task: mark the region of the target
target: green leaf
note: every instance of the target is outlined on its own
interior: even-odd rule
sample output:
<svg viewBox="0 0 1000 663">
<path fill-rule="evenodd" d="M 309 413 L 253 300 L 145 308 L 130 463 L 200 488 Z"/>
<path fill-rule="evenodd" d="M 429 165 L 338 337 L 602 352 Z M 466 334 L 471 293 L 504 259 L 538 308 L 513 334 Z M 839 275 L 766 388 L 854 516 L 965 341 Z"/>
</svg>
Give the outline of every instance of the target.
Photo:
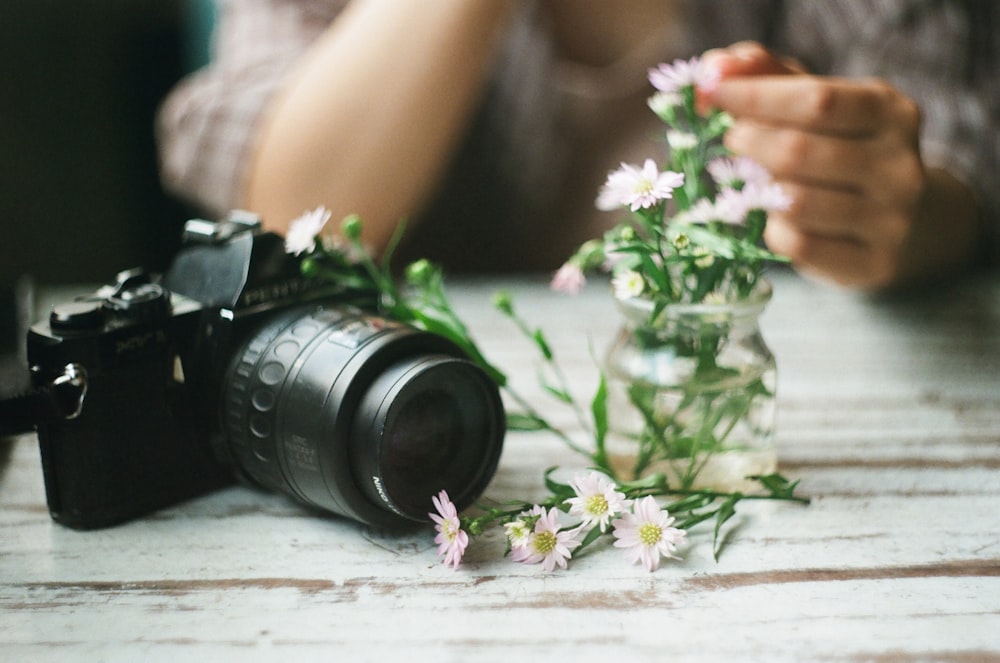
<svg viewBox="0 0 1000 663">
<path fill-rule="evenodd" d="M 543 388 L 550 394 L 563 403 L 572 404 L 573 400 L 572 396 L 566 391 L 557 387 L 547 384 L 542 384 Z"/>
<path fill-rule="evenodd" d="M 673 195 L 677 209 L 682 211 L 690 209 L 691 201 L 685 188 L 686 187 L 681 187 L 674 190 Z"/>
<path fill-rule="evenodd" d="M 605 444 L 608 428 L 607 399 L 607 386 L 606 379 L 602 371 L 600 375 L 599 383 L 591 404 L 591 410 L 594 422 L 594 431 L 596 450 L 601 462 L 601 466 L 605 467 L 607 462 L 605 448 Z"/>
<path fill-rule="evenodd" d="M 692 512 L 697 509 L 703 508 L 711 504 L 717 497 L 710 492 L 697 492 L 686 496 L 666 506 L 666 510 L 671 513 L 675 513 Z"/>
<path fill-rule="evenodd" d="M 544 482 L 547 489 L 555 496 L 568 495 L 572 495 L 576 493 L 571 486 L 557 482 L 550 476 L 559 468 L 555 467 L 551 467 L 544 473 Z"/>
<path fill-rule="evenodd" d="M 677 223 L 674 229 L 687 235 L 691 242 L 708 250 L 711 254 L 729 259 L 733 259 L 736 255 L 731 240 L 716 234 L 699 224 L 689 224 Z"/>
<path fill-rule="evenodd" d="M 775 473 L 767 475 L 756 475 L 748 478 L 758 481 L 762 486 L 768 490 L 771 497 L 782 499 L 793 499 L 807 502 L 808 498 L 802 498 L 794 495 L 794 490 L 799 485 L 799 480 L 791 482 L 780 474 Z"/>
<path fill-rule="evenodd" d="M 646 243 L 624 243 L 616 244 L 610 252 L 614 254 L 642 254 L 647 255 L 655 253 L 655 250 Z"/>
<path fill-rule="evenodd" d="M 546 340 L 541 329 L 537 329 L 531 337 L 539 349 L 546 361 L 551 361 L 553 358 L 553 353 L 550 346 Z"/>
<path fill-rule="evenodd" d="M 416 322 L 427 331 L 444 336 L 456 342 L 468 343 L 463 333 L 447 320 L 430 315 L 427 311 L 417 308 L 411 306 L 410 309 Z"/>
<path fill-rule="evenodd" d="M 691 512 L 689 516 L 675 525 L 680 529 L 687 530 L 700 523 L 711 518 L 716 515 L 716 511 L 709 510 L 701 513 Z"/>
<path fill-rule="evenodd" d="M 574 552 L 574 557 L 579 554 L 579 552 L 603 536 L 606 533 L 601 531 L 599 527 L 595 527 L 589 531 Z"/>
<path fill-rule="evenodd" d="M 512 431 L 530 432 L 549 429 L 549 425 L 542 419 L 534 415 L 514 412 L 507 412 L 506 417 L 507 430 Z"/>
<path fill-rule="evenodd" d="M 713 538 L 714 560 L 718 561 L 719 555 L 721 551 L 721 545 L 719 540 L 719 536 L 722 525 L 730 519 L 735 513 L 735 507 L 742 497 L 741 493 L 734 493 L 727 498 L 719 508 L 716 514 L 716 521 Z"/>
<path fill-rule="evenodd" d="M 405 233 L 407 222 L 404 218 L 397 225 L 383 253 L 381 264 L 382 271 L 387 274 L 391 273 L 391 263 L 396 250 Z"/>
<path fill-rule="evenodd" d="M 490 363 L 482 354 L 466 333 L 464 327 L 457 326 L 449 320 L 433 316 L 422 310 L 412 307 L 407 307 L 418 326 L 429 332 L 437 334 L 451 340 L 467 354 L 471 360 L 482 368 L 498 386 L 504 386 L 507 380 L 506 375 Z"/>
<path fill-rule="evenodd" d="M 652 491 L 666 491 L 668 488 L 668 482 L 666 476 L 662 473 L 654 473 L 635 480 L 624 482 L 619 482 L 619 486 L 625 493 Z"/>
</svg>

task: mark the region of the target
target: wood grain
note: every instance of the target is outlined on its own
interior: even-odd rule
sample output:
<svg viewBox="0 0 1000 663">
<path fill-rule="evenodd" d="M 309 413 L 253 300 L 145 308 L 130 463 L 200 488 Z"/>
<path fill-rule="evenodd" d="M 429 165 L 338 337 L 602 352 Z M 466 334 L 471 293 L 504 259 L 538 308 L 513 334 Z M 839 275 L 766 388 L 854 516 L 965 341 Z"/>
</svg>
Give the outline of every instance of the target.
<svg viewBox="0 0 1000 663">
<path fill-rule="evenodd" d="M 718 562 L 712 560 L 710 527 L 693 529 L 682 559 L 652 574 L 626 563 L 617 550 L 598 543 L 563 571 L 548 574 L 503 558 L 503 537 L 492 531 L 474 542 L 460 571 L 439 564 L 429 527 L 390 533 L 310 512 L 285 498 L 236 486 L 113 529 L 81 534 L 53 524 L 48 518 L 34 438 L 0 442 L 0 659 L 7 661 L 444 661 L 574 660 L 585 661 L 1000 661 L 1000 279 L 984 279 L 945 290 L 880 301 L 815 285 L 789 274 L 776 273 L 775 296 L 762 324 L 779 366 L 778 452 L 782 471 L 814 499 L 809 507 L 764 502 L 743 505 L 724 533 L 728 544 Z M 523 316 L 545 329 L 575 389 L 586 399 L 597 383 L 592 361 L 616 332 L 617 318 L 604 287 L 595 283 L 576 299 L 550 293 L 541 280 L 457 280 L 449 289 L 489 356 L 509 371 L 519 391 L 541 403 L 534 354 L 488 302 L 495 289 L 509 290 Z M 511 434 L 489 495 L 497 499 L 543 496 L 542 472 L 554 464 L 572 472 L 585 462 L 556 440 L 530 434 Z M 576 434 L 572 417 L 551 409 L 552 417 Z"/>
</svg>

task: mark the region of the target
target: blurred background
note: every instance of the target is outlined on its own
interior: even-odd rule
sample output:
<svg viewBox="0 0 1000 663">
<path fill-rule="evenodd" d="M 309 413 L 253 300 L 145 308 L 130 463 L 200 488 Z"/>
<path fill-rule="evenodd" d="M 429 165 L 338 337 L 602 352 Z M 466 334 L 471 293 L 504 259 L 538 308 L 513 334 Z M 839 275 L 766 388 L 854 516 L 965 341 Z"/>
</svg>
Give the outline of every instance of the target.
<svg viewBox="0 0 1000 663">
<path fill-rule="evenodd" d="M 2 0 L 0 6 L 0 128 L 0 275 L 5 284 L 28 272 L 39 282 L 103 281 L 115 272 L 136 262 L 160 264 L 176 242 L 184 211 L 162 193 L 157 178 L 153 128 L 154 109 L 169 88 L 204 58 L 204 34 L 210 20 L 210 5 L 199 0 Z"/>
<path fill-rule="evenodd" d="M 102 283 L 122 269 L 141 265 L 159 272 L 179 246 L 180 228 L 190 212 L 163 193 L 158 181 L 152 118 L 160 101 L 172 84 L 205 61 L 212 20 L 210 0 L 0 0 L 0 211 L 0 354 L 9 354 L 14 343 L 23 342 L 16 320 L 19 290 L 23 299 L 26 284 Z"/>
</svg>

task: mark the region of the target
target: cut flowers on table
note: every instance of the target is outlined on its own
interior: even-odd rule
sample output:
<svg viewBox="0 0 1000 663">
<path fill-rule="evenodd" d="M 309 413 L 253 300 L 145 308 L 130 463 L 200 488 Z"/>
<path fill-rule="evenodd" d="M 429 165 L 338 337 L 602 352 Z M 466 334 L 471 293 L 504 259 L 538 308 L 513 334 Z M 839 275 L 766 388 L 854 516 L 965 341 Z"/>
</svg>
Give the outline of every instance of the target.
<svg viewBox="0 0 1000 663">
<path fill-rule="evenodd" d="M 668 304 L 734 301 L 745 298 L 755 287 L 767 262 L 783 259 L 760 246 L 768 212 L 786 209 L 791 201 L 763 167 L 747 158 L 730 155 L 720 142 L 732 121 L 724 112 L 713 110 L 701 115 L 696 108 L 696 87 L 712 83 L 713 73 L 698 59 L 658 65 L 648 75 L 656 91 L 648 105 L 667 126 L 668 160 L 663 167 L 650 157 L 641 165 L 623 164 L 609 175 L 595 202 L 599 210 L 626 210 L 629 216 L 599 239 L 585 242 L 554 276 L 554 289 L 574 293 L 584 285 L 587 271 L 610 270 L 615 295 L 618 299 L 645 298 L 655 303 L 649 317 L 654 318 Z"/>
<path fill-rule="evenodd" d="M 648 105 L 666 125 L 667 157 L 663 165 L 648 157 L 641 165 L 624 164 L 609 174 L 595 201 L 598 209 L 623 212 L 623 219 L 601 238 L 585 242 L 554 276 L 553 288 L 573 294 L 583 287 L 588 271 L 610 271 L 612 290 L 627 323 L 603 366 L 610 393 L 612 465 L 632 479 L 655 471 L 665 472 L 675 487 L 745 488 L 744 475 L 772 473 L 777 463 L 773 450 L 775 363 L 757 328 L 757 319 L 770 297 L 770 286 L 762 277 L 767 263 L 783 260 L 761 245 L 769 212 L 787 209 L 790 199 L 762 166 L 747 158 L 728 154 L 721 140 L 733 121 L 718 109 L 700 113 L 696 101 L 697 87 L 715 84 L 712 72 L 698 59 L 659 65 L 648 73 L 655 92 Z"/>
<path fill-rule="evenodd" d="M 377 264 L 363 248 L 361 219 L 353 215 L 341 223 L 341 241 L 323 233 L 331 214 L 320 207 L 292 223 L 285 241 L 288 252 L 301 256 L 303 274 L 378 292 L 381 313 L 453 340 L 502 387 L 508 403 L 508 430 L 552 433 L 585 459 L 587 468 L 565 482 L 557 480 L 554 467 L 543 473 L 548 496 L 540 501 L 482 501 L 473 514 L 460 515 L 445 491 L 428 497 L 438 553 L 448 567 L 458 568 L 471 541 L 492 527 L 502 527 L 510 559 L 549 571 L 563 567 L 600 539 L 621 550 L 625 560 L 653 571 L 686 543 L 688 530 L 702 522 L 714 521 L 713 548 L 717 557 L 721 546 L 720 531 L 743 499 L 769 499 L 808 502 L 794 493 L 796 484 L 777 474 L 751 477 L 762 490 L 748 494 L 674 485 L 663 472 L 623 479 L 610 464 L 605 444 L 609 429 L 607 386 L 602 373 L 590 402 L 583 405 L 572 391 L 542 330 L 533 327 L 516 311 L 511 295 L 498 292 L 493 304 L 528 338 L 540 357 L 540 386 L 559 405 L 569 408 L 589 439 L 586 443 L 554 425 L 532 402 L 518 394 L 501 369 L 489 362 L 448 300 L 441 268 L 423 259 L 408 266 L 401 286 L 390 272 L 391 253 L 403 231 L 403 225 Z M 584 286 L 586 271 L 609 268 L 616 298 L 642 297 L 654 302 L 649 313 L 654 318 L 673 302 L 695 303 L 744 298 L 758 285 L 765 262 L 776 258 L 759 244 L 768 211 L 781 208 L 789 202 L 763 169 L 748 160 L 727 156 L 719 141 L 730 123 L 722 112 L 699 115 L 695 109 L 695 87 L 706 73 L 698 59 L 656 67 L 649 78 L 658 91 L 650 101 L 651 108 L 669 125 L 670 160 L 663 170 L 650 158 L 640 166 L 625 164 L 610 174 L 596 201 L 601 209 L 625 208 L 630 217 L 599 239 L 584 244 L 553 277 L 553 288 L 573 292 Z"/>
</svg>

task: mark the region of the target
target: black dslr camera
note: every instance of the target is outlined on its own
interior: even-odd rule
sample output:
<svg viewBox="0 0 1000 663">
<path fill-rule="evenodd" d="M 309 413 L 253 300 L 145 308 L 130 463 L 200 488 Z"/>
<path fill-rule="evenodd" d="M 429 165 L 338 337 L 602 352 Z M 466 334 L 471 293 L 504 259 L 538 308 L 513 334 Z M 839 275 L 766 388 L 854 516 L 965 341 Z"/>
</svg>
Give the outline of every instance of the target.
<svg viewBox="0 0 1000 663">
<path fill-rule="evenodd" d="M 268 489 L 284 492 L 308 505 L 382 528 L 427 519 L 432 496 L 444 488 L 460 509 L 479 497 L 496 470 L 504 433 L 504 414 L 497 386 L 449 340 L 374 314 L 375 293 L 302 278 L 298 259 L 286 253 L 280 236 L 260 231 L 257 219 L 236 213 L 223 222 L 189 221 L 182 248 L 160 281 L 138 270 L 120 273 L 116 282 L 84 297 L 54 306 L 48 319 L 31 327 L 26 344 L 33 385 L 51 395 L 51 404 L 36 421 L 49 509 L 54 520 L 79 530 L 109 526 L 224 486 L 238 477 Z"/>
</svg>

